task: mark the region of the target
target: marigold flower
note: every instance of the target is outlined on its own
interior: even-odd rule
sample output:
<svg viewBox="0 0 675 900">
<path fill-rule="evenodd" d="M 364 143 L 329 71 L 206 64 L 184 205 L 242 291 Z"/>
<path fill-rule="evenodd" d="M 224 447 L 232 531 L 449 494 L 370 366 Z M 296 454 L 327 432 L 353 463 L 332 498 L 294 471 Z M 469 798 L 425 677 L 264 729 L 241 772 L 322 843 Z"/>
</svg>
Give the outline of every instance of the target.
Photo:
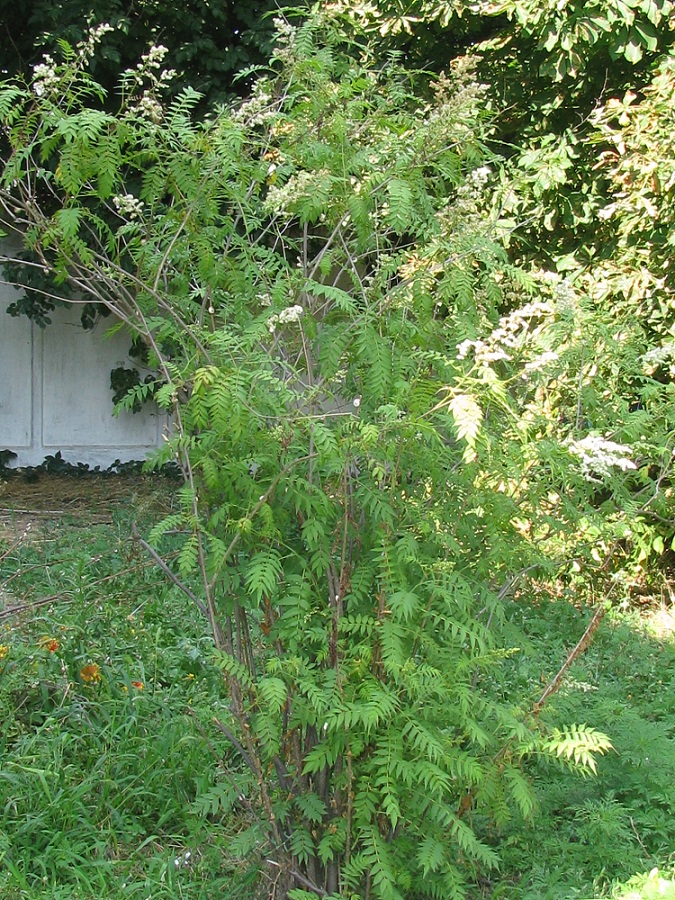
<svg viewBox="0 0 675 900">
<path fill-rule="evenodd" d="M 82 668 L 80 671 L 80 676 L 83 681 L 87 683 L 98 683 L 101 679 L 101 670 L 99 665 L 95 663 L 90 663 Z"/>
<path fill-rule="evenodd" d="M 0 660 L 4 659 L 7 655 L 10 649 L 8 645 L 0 645 Z"/>
<path fill-rule="evenodd" d="M 132 680 L 131 685 L 138 690 L 141 691 L 144 689 L 144 683 L 140 681 L 133 681 Z"/>
<path fill-rule="evenodd" d="M 54 652 L 58 650 L 60 646 L 59 641 L 54 638 L 48 637 L 43 637 L 40 642 L 40 646 L 46 649 L 50 652 Z"/>
</svg>

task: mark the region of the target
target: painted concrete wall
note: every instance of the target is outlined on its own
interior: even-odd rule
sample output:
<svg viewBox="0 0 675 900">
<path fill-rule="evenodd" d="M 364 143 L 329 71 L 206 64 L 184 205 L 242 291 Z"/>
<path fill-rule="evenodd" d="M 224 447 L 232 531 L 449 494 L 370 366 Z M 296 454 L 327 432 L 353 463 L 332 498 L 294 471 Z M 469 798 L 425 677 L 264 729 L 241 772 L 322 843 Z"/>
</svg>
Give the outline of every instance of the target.
<svg viewBox="0 0 675 900">
<path fill-rule="evenodd" d="M 9 449 L 18 454 L 15 465 L 36 465 L 59 450 L 66 461 L 106 467 L 118 459 L 125 461 L 142 459 L 161 442 L 166 419 L 152 404 L 146 404 L 140 413 L 125 412 L 113 417 L 110 370 L 119 366 L 139 367 L 128 355 L 130 337 L 122 333 L 105 336 L 111 325 L 111 318 L 101 319 L 93 331 L 83 331 L 77 307 L 56 310 L 51 314 L 52 324 L 43 330 L 24 317 L 12 318 L 5 309 L 17 296 L 14 288 L 0 284 L 0 450 Z"/>
</svg>

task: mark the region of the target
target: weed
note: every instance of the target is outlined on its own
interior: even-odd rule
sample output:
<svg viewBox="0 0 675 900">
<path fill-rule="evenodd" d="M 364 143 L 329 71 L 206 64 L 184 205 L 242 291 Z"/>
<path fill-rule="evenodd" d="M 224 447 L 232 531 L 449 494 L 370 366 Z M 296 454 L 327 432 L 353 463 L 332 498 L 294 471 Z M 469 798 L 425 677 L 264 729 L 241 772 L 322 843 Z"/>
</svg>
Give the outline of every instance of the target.
<svg viewBox="0 0 675 900">
<path fill-rule="evenodd" d="M 533 763 L 530 769 L 538 799 L 538 809 L 529 822 L 515 821 L 496 838 L 502 853 L 505 894 L 494 894 L 520 900 L 561 900 L 574 897 L 609 896 L 613 885 L 629 880 L 633 874 L 668 859 L 673 850 L 672 823 L 675 812 L 675 787 L 672 776 L 675 766 L 675 693 L 672 689 L 675 666 L 675 646 L 667 633 L 655 638 L 633 614 L 611 612 L 588 652 L 576 661 L 564 686 L 544 713 L 550 725 L 572 720 L 585 722 L 609 735 L 615 750 L 599 760 L 597 778 L 582 779 Z M 532 604 L 521 599 L 508 609 L 512 640 L 522 651 L 512 657 L 499 690 L 511 696 L 535 695 L 542 681 L 547 679 L 568 647 L 570 635 L 581 631 L 579 611 L 567 603 Z"/>
</svg>

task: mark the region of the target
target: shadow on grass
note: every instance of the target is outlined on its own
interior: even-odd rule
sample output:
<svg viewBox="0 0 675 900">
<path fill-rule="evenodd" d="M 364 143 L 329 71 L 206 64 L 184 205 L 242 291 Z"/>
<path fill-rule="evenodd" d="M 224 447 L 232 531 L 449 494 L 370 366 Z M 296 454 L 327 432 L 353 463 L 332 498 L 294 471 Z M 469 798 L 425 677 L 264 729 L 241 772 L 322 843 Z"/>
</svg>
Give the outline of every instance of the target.
<svg viewBox="0 0 675 900">
<path fill-rule="evenodd" d="M 675 616 L 667 607 L 638 612 L 609 611 L 588 650 L 571 667 L 559 692 L 548 701 L 541 720 L 552 727 L 581 722 L 608 734 L 615 749 L 598 761 L 597 777 L 582 778 L 547 765 L 530 764 L 529 773 L 536 786 L 539 807 L 530 822 L 512 821 L 495 839 L 503 861 L 500 880 L 491 885 L 488 896 L 528 900 L 558 900 L 606 896 L 634 874 L 669 862 L 675 846 Z M 507 631 L 511 643 L 521 651 L 505 664 L 504 681 L 497 688 L 507 698 L 536 697 L 561 664 L 590 619 L 590 613 L 562 601 L 535 604 L 520 600 L 507 605 Z"/>
</svg>

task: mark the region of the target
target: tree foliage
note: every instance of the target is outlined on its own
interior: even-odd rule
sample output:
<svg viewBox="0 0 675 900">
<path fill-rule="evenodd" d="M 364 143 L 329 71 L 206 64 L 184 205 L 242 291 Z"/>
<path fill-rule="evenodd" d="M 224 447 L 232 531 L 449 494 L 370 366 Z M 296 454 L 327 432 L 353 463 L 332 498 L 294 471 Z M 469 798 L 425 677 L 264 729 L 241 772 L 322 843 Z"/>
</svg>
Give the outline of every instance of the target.
<svg viewBox="0 0 675 900">
<path fill-rule="evenodd" d="M 168 4 L 150 0 L 111 0 L 84 3 L 80 0 L 69 0 L 56 4 L 42 0 L 33 0 L 19 5 L 8 0 L 0 0 L 0 20 L 5 50 L 3 65 L 5 74 L 28 73 L 31 67 L 41 64 L 44 52 L 54 54 L 63 41 L 73 46 L 86 39 L 90 29 L 106 23 L 114 27 L 102 40 L 95 58 L 90 61 L 91 72 L 110 94 L 116 89 L 119 72 L 133 66 L 153 41 L 168 48 L 168 64 L 181 74 L 175 85 L 179 88 L 189 85 L 201 92 L 206 102 L 213 103 L 241 89 L 235 82 L 235 76 L 244 69 L 265 63 L 269 56 L 273 28 L 269 14 L 277 8 L 277 4 L 264 0 L 258 3 L 237 2 L 233 0 L 191 0 L 187 3 Z"/>
<path fill-rule="evenodd" d="M 610 252 L 600 252 L 598 262 L 590 274 L 593 294 L 600 300 L 611 299 L 612 303 L 635 312 L 650 330 L 668 342 L 672 336 L 675 308 L 671 270 L 673 238 L 673 190 L 675 183 L 673 164 L 673 101 L 675 97 L 675 60 L 672 55 L 664 55 L 642 94 L 642 100 L 633 91 L 610 99 L 593 117 L 595 143 L 599 150 L 599 163 L 610 183 L 605 204 L 597 215 L 613 235 Z"/>
<path fill-rule="evenodd" d="M 597 166 L 597 148 L 593 139 L 593 113 L 610 98 L 620 99 L 628 90 L 637 93 L 649 83 L 651 69 L 672 43 L 674 22 L 671 0 L 628 0 L 595 0 L 591 2 L 537 3 L 526 0 L 464 4 L 419 0 L 405 4 L 388 0 L 341 4 L 346 16 L 366 23 L 373 38 L 386 48 L 402 52 L 422 66 L 443 69 L 455 55 L 470 51 L 478 57 L 480 76 L 491 86 L 490 99 L 499 112 L 494 137 L 496 149 L 510 159 L 509 177 L 499 201 L 512 231 L 513 250 L 548 267 L 562 264 L 571 254 L 585 267 L 597 246 L 598 212 L 604 207 L 607 187 L 604 168 Z"/>
</svg>

